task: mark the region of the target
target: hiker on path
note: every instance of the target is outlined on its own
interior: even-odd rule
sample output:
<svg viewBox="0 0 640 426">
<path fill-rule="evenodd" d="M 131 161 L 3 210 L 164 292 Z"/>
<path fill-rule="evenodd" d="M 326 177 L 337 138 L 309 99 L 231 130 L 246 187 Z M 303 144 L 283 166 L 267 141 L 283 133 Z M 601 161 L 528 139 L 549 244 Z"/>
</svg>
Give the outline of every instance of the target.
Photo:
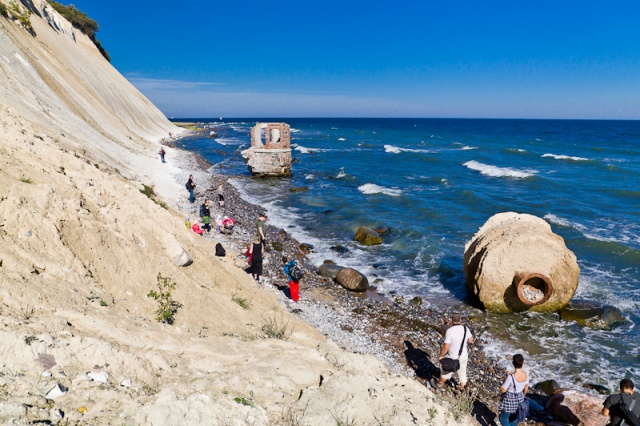
<svg viewBox="0 0 640 426">
<path fill-rule="evenodd" d="M 249 247 L 249 252 L 251 256 L 251 270 L 252 276 L 260 285 L 260 277 L 263 271 L 263 262 L 264 246 L 259 237 L 257 235 L 254 239 L 253 244 Z"/>
<path fill-rule="evenodd" d="M 223 182 L 220 182 L 218 187 L 217 192 L 219 200 L 219 204 L 222 208 L 225 204 L 224 193 L 223 186 Z"/>
<path fill-rule="evenodd" d="M 602 415 L 611 417 L 607 426 L 617 426 L 621 425 L 628 426 L 636 426 L 640 425 L 639 416 L 640 418 L 640 395 L 634 392 L 634 384 L 632 380 L 623 378 L 620 382 L 620 393 L 611 395 L 605 400 L 603 409 L 601 410 Z"/>
<path fill-rule="evenodd" d="M 515 370 L 513 373 L 509 372 L 500 387 L 501 397 L 501 402 L 499 408 L 499 421 L 502 426 L 517 426 L 519 422 L 517 416 L 518 405 L 526 400 L 530 410 L 535 411 L 539 411 L 544 408 L 535 401 L 525 397 L 529 389 L 529 378 L 527 373 L 522 369 L 524 364 L 524 357 L 520 354 L 514 354 L 512 360 Z"/>
<path fill-rule="evenodd" d="M 441 362 L 441 374 L 439 382 L 435 386 L 442 387 L 447 380 L 451 379 L 454 373 L 457 373 L 460 382 L 459 387 L 463 390 L 467 383 L 467 366 L 468 358 L 467 345 L 473 343 L 473 337 L 469 328 L 461 324 L 461 318 L 460 314 L 453 314 L 451 321 L 452 325 L 446 331 L 444 337 L 444 342 L 437 360 Z M 459 362 L 457 369 L 451 370 L 445 370 L 443 363 L 444 358 L 451 360 L 458 360 Z"/>
<path fill-rule="evenodd" d="M 195 201 L 195 194 L 194 192 L 196 185 L 193 180 L 193 175 L 191 174 L 186 184 L 186 188 L 189 192 L 189 200 L 192 205 Z"/>
<path fill-rule="evenodd" d="M 260 240 L 264 245 L 265 239 L 265 226 L 267 218 L 267 215 L 264 213 L 260 213 L 260 214 L 256 222 L 256 225 L 257 235 L 260 239 Z"/>
<path fill-rule="evenodd" d="M 284 271 L 288 278 L 289 282 L 289 290 L 291 298 L 296 303 L 299 299 L 299 281 L 292 276 L 291 272 L 293 267 L 296 266 L 296 259 L 289 260 L 286 256 L 282 256 L 282 261 L 284 265 Z"/>
<path fill-rule="evenodd" d="M 165 153 L 164 147 L 161 147 L 159 153 L 161 158 L 161 162 L 164 163 L 165 163 Z"/>
</svg>

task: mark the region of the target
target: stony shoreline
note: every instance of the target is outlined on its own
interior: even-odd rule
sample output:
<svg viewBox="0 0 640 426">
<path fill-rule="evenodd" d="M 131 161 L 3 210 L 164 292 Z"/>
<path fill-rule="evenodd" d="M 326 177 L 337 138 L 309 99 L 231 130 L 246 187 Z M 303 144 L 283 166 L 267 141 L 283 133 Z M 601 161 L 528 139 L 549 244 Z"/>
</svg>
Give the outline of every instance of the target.
<svg viewBox="0 0 640 426">
<path fill-rule="evenodd" d="M 480 424 L 491 424 L 496 421 L 499 403 L 499 387 L 506 373 L 496 359 L 487 358 L 483 352 L 485 325 L 483 311 L 469 306 L 421 306 L 396 295 L 380 295 L 372 292 L 354 293 L 346 290 L 332 280 L 318 275 L 317 269 L 300 249 L 300 243 L 284 230 L 267 224 L 266 247 L 263 285 L 278 294 L 283 307 L 313 326 L 341 347 L 353 353 L 373 355 L 395 374 L 411 377 L 441 395 L 445 400 L 454 401 L 464 400 L 473 406 L 472 414 Z M 233 185 L 228 183 L 234 176 L 213 174 L 209 163 L 195 153 L 182 150 L 179 167 L 185 171 L 183 176 L 178 177 L 180 184 L 192 172 L 197 183 L 195 204 L 189 204 L 187 191 L 176 203 L 179 210 L 189 218 L 197 218 L 199 206 L 207 199 L 212 201 L 211 215 L 214 219 L 218 214 L 236 219 L 235 233 L 228 235 L 214 232 L 204 237 L 220 242 L 239 267 L 248 268 L 244 254 L 255 232 L 255 221 L 262 208 L 243 199 Z M 436 359 L 443 340 L 439 331 L 454 311 L 462 313 L 475 338 L 475 342 L 470 348 L 468 371 L 469 380 L 468 391 L 462 394 L 453 387 L 447 387 L 442 391 L 432 388 L 428 380 L 440 373 Z M 283 272 L 280 259 L 283 255 L 296 258 L 306 272 L 300 286 L 300 300 L 297 304 L 289 300 L 287 280 Z M 216 190 L 219 182 L 224 182 L 226 206 L 218 207 Z M 551 417 L 546 411 L 525 424 L 545 424 Z M 546 397 L 538 394 L 535 398 L 544 404 Z M 179 141 L 175 141 L 171 145 L 180 149 Z M 278 248 L 282 251 L 273 249 L 274 242 Z"/>
</svg>

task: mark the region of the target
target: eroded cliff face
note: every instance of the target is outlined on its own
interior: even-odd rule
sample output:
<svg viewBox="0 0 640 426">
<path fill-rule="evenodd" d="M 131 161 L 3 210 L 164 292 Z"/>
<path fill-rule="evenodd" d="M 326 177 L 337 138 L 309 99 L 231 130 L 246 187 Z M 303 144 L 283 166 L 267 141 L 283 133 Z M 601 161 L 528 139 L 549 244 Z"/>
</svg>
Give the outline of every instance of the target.
<svg viewBox="0 0 640 426">
<path fill-rule="evenodd" d="M 158 140 L 170 132 L 177 133 L 179 129 L 172 125 L 161 112 L 104 59 L 91 40 L 63 18 L 44 0 L 34 0 L 26 3 L 31 7 L 31 22 L 35 37 L 27 31 L 16 21 L 0 17 L 0 105 L 12 107 L 22 117 L 53 136 L 60 137 L 60 143 L 76 146 L 123 168 L 128 165 L 119 162 L 120 149 L 142 153 L 152 148 L 149 141 Z M 8 5 L 8 1 L 0 0 Z"/>
</svg>

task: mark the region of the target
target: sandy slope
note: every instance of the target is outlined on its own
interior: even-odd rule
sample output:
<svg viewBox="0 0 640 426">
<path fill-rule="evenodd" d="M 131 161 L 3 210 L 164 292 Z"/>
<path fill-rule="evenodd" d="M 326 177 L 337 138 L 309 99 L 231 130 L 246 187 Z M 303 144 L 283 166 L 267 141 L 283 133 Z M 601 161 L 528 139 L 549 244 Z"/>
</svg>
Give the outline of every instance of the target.
<svg viewBox="0 0 640 426">
<path fill-rule="evenodd" d="M 374 357 L 346 353 L 305 323 L 288 314 L 269 293 L 258 288 L 230 259 L 213 258 L 213 244 L 186 230 L 183 216 L 161 207 L 139 192 L 142 183 L 154 185 L 171 207 L 183 187 L 174 179 L 185 172 L 157 161 L 158 139 L 178 131 L 161 113 L 101 57 L 90 41 L 39 0 L 35 0 L 31 21 L 37 36 L 33 37 L 14 22 L 0 17 L 0 423 L 23 424 L 36 420 L 59 421 L 62 411 L 71 424 L 207 424 L 234 425 L 297 424 L 324 425 L 355 418 L 355 424 L 459 424 L 437 403 L 430 392 L 411 379 L 390 374 Z M 173 298 L 182 304 L 173 326 L 154 321 L 155 301 L 145 296 L 155 285 L 158 272 L 178 283 Z M 289 340 L 267 339 L 261 327 L 271 320 L 287 326 Z M 176 266 L 172 257 L 184 247 L 195 261 L 186 268 Z M 43 396 L 59 382 L 69 391 L 51 402 Z M 108 372 L 108 383 L 91 382 L 86 372 Z M 250 309 L 244 309 L 232 301 L 233 296 L 250 299 Z M 252 406 L 236 402 L 235 397 L 251 401 Z"/>
</svg>

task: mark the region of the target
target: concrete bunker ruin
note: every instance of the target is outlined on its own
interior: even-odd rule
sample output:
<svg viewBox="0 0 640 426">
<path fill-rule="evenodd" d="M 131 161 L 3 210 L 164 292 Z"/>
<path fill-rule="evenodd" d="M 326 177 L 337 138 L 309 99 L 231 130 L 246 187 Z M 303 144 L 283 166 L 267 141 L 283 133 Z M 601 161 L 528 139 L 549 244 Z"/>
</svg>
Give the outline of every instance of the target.
<svg viewBox="0 0 640 426">
<path fill-rule="evenodd" d="M 241 153 L 252 175 L 257 177 L 278 176 L 284 177 L 292 175 L 291 168 L 292 160 L 290 142 L 290 128 L 288 124 L 284 123 L 264 123 L 258 122 L 251 130 L 251 147 Z"/>
</svg>

